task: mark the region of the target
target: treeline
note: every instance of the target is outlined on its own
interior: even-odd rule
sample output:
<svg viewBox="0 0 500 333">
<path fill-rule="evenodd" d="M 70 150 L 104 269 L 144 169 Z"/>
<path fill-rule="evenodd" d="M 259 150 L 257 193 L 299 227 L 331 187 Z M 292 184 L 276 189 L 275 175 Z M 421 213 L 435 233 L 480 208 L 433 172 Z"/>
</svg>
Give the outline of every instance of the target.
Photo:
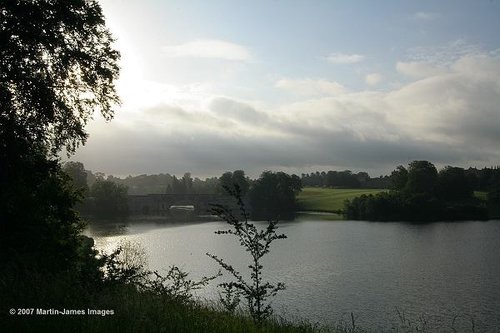
<svg viewBox="0 0 500 333">
<path fill-rule="evenodd" d="M 331 170 L 329 171 L 318 171 L 310 173 L 302 173 L 301 176 L 302 185 L 305 187 L 318 187 L 341 188 L 367 188 L 390 189 L 393 185 L 393 180 L 391 176 L 386 175 L 373 178 L 366 172 L 362 172 L 354 173 L 350 170 L 338 171 Z M 489 192 L 497 181 L 499 167 L 487 167 L 480 169 L 470 167 L 466 169 L 462 169 L 468 184 L 474 191 Z"/>
<path fill-rule="evenodd" d="M 314 187 L 346 188 L 375 188 L 384 189 L 390 187 L 390 180 L 389 176 L 381 176 L 377 178 L 371 178 L 368 173 L 364 172 L 353 173 L 351 170 L 335 171 L 331 170 L 326 172 L 324 171 L 320 172 L 318 171 L 301 175 L 301 179 L 303 186 Z"/>
<path fill-rule="evenodd" d="M 347 219 L 385 221 L 427 221 L 450 220 L 486 219 L 496 216 L 500 202 L 500 168 L 486 168 L 482 170 L 472 169 L 465 170 L 457 167 L 447 166 L 438 172 L 435 166 L 427 161 L 412 161 L 407 168 L 399 165 L 391 174 L 391 191 L 379 193 L 375 195 L 363 195 L 345 203 L 345 215 Z M 481 200 L 473 194 L 476 189 L 487 190 L 487 200 Z"/>
<path fill-rule="evenodd" d="M 110 175 L 106 176 L 103 172 L 94 172 L 85 169 L 83 163 L 70 161 L 64 164 L 63 169 L 71 178 L 74 186 L 83 196 L 82 202 L 77 205 L 77 209 L 84 215 L 89 215 L 100 218 L 123 218 L 128 215 L 127 196 L 130 194 L 134 195 L 155 194 L 183 194 L 200 193 L 211 194 L 222 191 L 219 179 L 215 177 L 202 180 L 198 178 L 192 178 L 190 173 L 185 173 L 183 177 L 178 178 L 169 174 L 149 175 L 129 176 L 125 178 L 121 178 Z"/>
<path fill-rule="evenodd" d="M 186 173 L 180 178 L 168 174 L 152 175 L 130 176 L 123 179 L 112 176 L 106 176 L 102 173 L 86 170 L 82 162 L 66 162 L 63 168 L 73 181 L 74 186 L 84 197 L 83 202 L 77 207 L 82 214 L 102 218 L 122 218 L 128 215 L 127 194 L 209 194 L 232 195 L 238 192 L 248 206 L 251 218 L 255 220 L 280 219 L 292 219 L 297 209 L 296 197 L 302 188 L 301 179 L 296 175 L 289 175 L 283 172 L 264 171 L 259 178 L 253 180 L 246 176 L 244 170 L 237 170 L 233 172 L 225 172 L 219 177 L 205 178 L 207 179 L 192 178 L 190 173 Z M 131 186 L 135 189 L 131 192 Z"/>
<path fill-rule="evenodd" d="M 125 178 L 120 178 L 109 175 L 106 179 L 125 186 L 128 188 L 128 193 L 132 195 L 159 194 L 169 193 L 172 194 L 189 194 L 193 193 L 202 194 L 209 194 L 216 193 L 218 182 L 218 178 L 216 177 L 201 179 L 197 177 L 193 177 L 190 173 L 186 172 L 182 177 L 177 178 L 177 176 L 166 173 L 162 173 L 153 175 L 149 175 L 129 176 Z"/>
<path fill-rule="evenodd" d="M 115 182 L 111 176 L 106 179 L 103 173 L 93 174 L 91 171 L 85 170 L 83 163 L 70 161 L 65 163 L 62 169 L 70 178 L 75 191 L 79 192 L 81 199 L 74 207 L 83 215 L 91 215 L 100 218 L 123 218 L 128 215 L 127 196 L 128 189 L 125 185 Z"/>
<path fill-rule="evenodd" d="M 474 168 L 469 168 L 464 170 L 465 176 L 468 182 L 473 189 L 475 191 L 490 192 L 496 188 L 500 179 L 500 167 L 496 166 L 497 167 L 492 167 L 480 169 Z"/>
</svg>

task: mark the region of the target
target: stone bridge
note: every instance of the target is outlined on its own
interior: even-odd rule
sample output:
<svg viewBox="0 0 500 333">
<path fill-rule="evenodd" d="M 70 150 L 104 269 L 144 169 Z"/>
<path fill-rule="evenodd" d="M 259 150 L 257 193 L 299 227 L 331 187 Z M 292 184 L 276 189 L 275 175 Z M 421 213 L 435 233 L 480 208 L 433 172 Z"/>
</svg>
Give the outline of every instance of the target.
<svg viewBox="0 0 500 333">
<path fill-rule="evenodd" d="M 194 206 L 194 213 L 197 215 L 205 215 L 210 213 L 211 204 L 220 204 L 234 209 L 237 208 L 236 201 L 233 197 L 225 195 L 215 194 L 148 194 L 146 195 L 128 195 L 128 207 L 130 215 L 148 215 L 161 216 L 170 215 L 170 206 Z"/>
</svg>

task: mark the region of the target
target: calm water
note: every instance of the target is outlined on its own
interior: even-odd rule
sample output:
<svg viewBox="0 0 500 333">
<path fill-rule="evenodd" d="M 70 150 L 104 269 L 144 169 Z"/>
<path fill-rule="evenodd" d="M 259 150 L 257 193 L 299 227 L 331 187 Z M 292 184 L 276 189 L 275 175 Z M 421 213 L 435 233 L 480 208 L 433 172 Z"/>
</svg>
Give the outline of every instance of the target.
<svg viewBox="0 0 500 333">
<path fill-rule="evenodd" d="M 275 312 L 288 318 L 305 318 L 313 322 L 332 325 L 354 312 L 357 324 L 372 329 L 389 331 L 399 323 L 396 307 L 416 324 L 423 317 L 432 331 L 452 332 L 452 322 L 458 331 L 471 331 L 472 321 L 476 332 L 500 332 L 500 221 L 479 222 L 437 223 L 422 225 L 403 223 L 382 223 L 351 221 L 320 221 L 314 215 L 291 222 L 280 223 L 279 230 L 289 237 L 284 240 L 277 240 L 264 263 L 268 280 L 285 282 L 287 288 L 274 301 Z M 216 273 L 219 267 L 205 253 L 211 251 L 244 271 L 249 262 L 246 253 L 241 250 L 231 235 L 214 235 L 214 231 L 226 228 L 224 222 L 210 222 L 186 224 L 167 224 L 137 221 L 123 225 L 111 225 L 89 228 L 88 233 L 94 237 L 98 248 L 108 250 L 114 247 L 122 238 L 139 242 L 146 248 L 151 269 L 166 270 L 169 265 L 176 264 L 196 278 Z M 215 282 L 198 296 L 210 299 L 216 299 Z"/>
</svg>

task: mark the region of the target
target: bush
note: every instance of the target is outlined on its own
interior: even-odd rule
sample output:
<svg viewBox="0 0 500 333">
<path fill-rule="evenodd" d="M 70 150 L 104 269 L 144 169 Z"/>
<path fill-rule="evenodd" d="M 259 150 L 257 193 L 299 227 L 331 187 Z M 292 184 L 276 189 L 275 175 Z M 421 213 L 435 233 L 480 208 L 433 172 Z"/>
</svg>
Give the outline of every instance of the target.
<svg viewBox="0 0 500 333">
<path fill-rule="evenodd" d="M 268 282 L 263 282 L 262 275 L 263 271 L 263 267 L 261 263 L 263 256 L 269 253 L 271 244 L 274 240 L 287 238 L 284 234 L 277 234 L 277 221 L 269 221 L 267 228 L 263 230 L 258 230 L 256 226 L 248 221 L 248 215 L 245 209 L 238 186 L 235 184 L 235 192 L 230 192 L 236 199 L 240 210 L 241 220 L 233 215 L 229 208 L 219 205 L 214 205 L 213 213 L 219 216 L 230 225 L 231 229 L 220 231 L 216 231 L 216 234 L 229 235 L 233 235 L 237 237 L 244 250 L 250 254 L 251 262 L 249 266 L 250 270 L 250 281 L 245 280 L 241 274 L 235 270 L 233 266 L 227 263 L 216 255 L 207 253 L 207 255 L 213 259 L 226 271 L 231 274 L 235 280 L 230 282 L 226 282 L 219 284 L 223 291 L 225 297 L 221 297 L 221 302 L 230 313 L 238 306 L 240 294 L 247 300 L 248 307 L 250 314 L 255 321 L 260 322 L 269 317 L 273 312 L 271 306 L 267 301 L 267 299 L 274 296 L 281 290 L 285 290 L 285 285 L 280 282 L 275 285 Z"/>
</svg>

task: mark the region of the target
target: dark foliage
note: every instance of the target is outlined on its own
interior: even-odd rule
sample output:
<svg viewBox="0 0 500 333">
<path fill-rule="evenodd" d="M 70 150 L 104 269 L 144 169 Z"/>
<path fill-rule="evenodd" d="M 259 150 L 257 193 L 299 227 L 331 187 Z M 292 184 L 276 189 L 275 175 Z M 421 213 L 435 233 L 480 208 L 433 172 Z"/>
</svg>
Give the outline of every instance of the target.
<svg viewBox="0 0 500 333">
<path fill-rule="evenodd" d="M 89 197 L 86 198 L 84 208 L 84 213 L 100 218 L 122 218 L 128 215 L 127 196 L 127 188 L 124 186 L 108 180 L 98 180 L 90 187 Z"/>
<path fill-rule="evenodd" d="M 65 147 L 71 152 L 88 137 L 84 128 L 95 110 L 99 110 L 107 120 L 113 117 L 112 106 L 119 102 L 114 86 L 114 81 L 118 75 L 118 65 L 119 53 L 110 47 L 113 40 L 104 23 L 104 18 L 100 7 L 95 1 L 77 0 L 69 2 L 65 1 L 20 1 L 13 0 L 0 2 L 0 97 L 2 127 L 8 126 L 7 131 L 1 134 L 21 135 L 29 141 L 44 144 L 53 154 Z"/>
<path fill-rule="evenodd" d="M 408 180 L 408 172 L 407 170 L 404 166 L 400 165 L 391 173 L 390 177 L 391 185 L 391 189 L 399 191 L 404 189 Z"/>
<path fill-rule="evenodd" d="M 202 277 L 199 281 L 195 281 L 188 278 L 189 273 L 185 272 L 176 266 L 171 266 L 165 276 L 161 275 L 156 271 L 147 273 L 155 277 L 149 279 L 142 285 L 142 289 L 160 295 L 166 296 L 175 301 L 184 304 L 189 303 L 193 301 L 193 292 L 199 290 L 208 285 L 208 283 L 221 275 L 220 271 L 219 273 L 209 277 Z"/>
<path fill-rule="evenodd" d="M 124 178 L 121 178 L 110 175 L 105 179 L 127 187 L 128 189 L 128 194 L 135 195 L 158 194 L 184 194 L 188 193 L 201 194 L 214 194 L 218 185 L 218 181 L 217 177 L 206 178 L 204 180 L 197 177 L 192 177 L 190 173 L 185 173 L 180 179 L 173 175 L 166 173 L 148 175 L 144 174 L 136 176 L 128 176 Z M 92 178 L 93 178 L 100 173 L 93 174 L 91 171 L 87 171 L 89 178 L 88 186 L 91 186 Z M 105 178 L 103 174 L 101 178 Z"/>
<path fill-rule="evenodd" d="M 443 200 L 447 201 L 451 201 L 464 200 L 471 199 L 473 195 L 473 188 L 465 174 L 465 170 L 462 168 L 448 166 L 443 169 L 439 171 L 438 181 L 437 188 L 437 196 Z"/>
<path fill-rule="evenodd" d="M 393 191 L 379 193 L 375 195 L 365 195 L 346 202 L 344 212 L 347 218 L 357 220 L 392 221 L 405 221 L 422 222 L 444 220 L 486 219 L 488 216 L 486 206 L 478 199 L 473 197 L 472 187 L 463 169 L 452 167 L 446 167 L 438 173 L 433 164 L 427 161 L 413 161 L 407 169 L 400 165 L 391 175 Z"/>
<path fill-rule="evenodd" d="M 253 184 L 249 192 L 249 196 L 251 209 L 251 218 L 254 220 L 265 220 L 288 219 L 293 218 L 297 207 L 296 200 L 296 196 L 302 188 L 301 179 L 295 175 L 291 176 L 283 172 L 275 172 L 265 171 Z"/>
<path fill-rule="evenodd" d="M 233 172 L 227 172 L 223 173 L 219 180 L 217 188 L 217 193 L 223 194 L 227 194 L 226 188 L 230 188 L 233 192 L 235 189 L 234 185 L 238 186 L 240 192 L 242 197 L 246 196 L 249 190 L 250 186 L 250 182 L 249 178 L 245 176 L 245 172 L 242 170 L 237 170 Z"/>
<path fill-rule="evenodd" d="M 301 179 L 303 186 L 316 187 L 345 188 L 388 188 L 390 182 L 388 176 L 376 178 L 372 178 L 365 172 L 352 173 L 350 170 L 338 171 L 329 170 L 331 171 L 316 172 L 308 174 L 302 174 Z"/>
<path fill-rule="evenodd" d="M 70 176 L 72 182 L 75 190 L 81 191 L 84 196 L 88 195 L 89 187 L 87 180 L 88 175 L 84 167 L 83 163 L 70 161 L 63 164 L 63 171 Z"/>
<path fill-rule="evenodd" d="M 81 197 L 81 193 L 74 189 L 67 174 L 62 171 L 58 161 L 45 158 L 45 154 L 31 144 L 21 145 L 17 140 L 18 154 L 16 158 L 2 159 L 2 176 L 7 177 L 1 180 L 0 199 L 0 253 L 4 262 L 9 260 L 20 261 L 53 270 L 57 267 L 68 268 L 73 265 L 78 256 L 77 251 L 79 244 L 79 234 L 83 228 L 83 224 L 73 207 Z"/>
<path fill-rule="evenodd" d="M 0 1 L 0 251 L 3 263 L 31 266 L 50 271 L 64 270 L 85 271 L 92 262 L 92 252 L 87 241 L 79 235 L 83 225 L 73 207 L 81 198 L 82 191 L 75 189 L 70 178 L 61 168 L 57 155 L 64 147 L 71 152 L 88 137 L 84 128 L 96 109 L 107 119 L 112 119 L 112 106 L 119 102 L 113 82 L 118 76 L 118 52 L 111 48 L 112 39 L 104 24 L 104 20 L 100 6 L 94 1 Z"/>
</svg>

